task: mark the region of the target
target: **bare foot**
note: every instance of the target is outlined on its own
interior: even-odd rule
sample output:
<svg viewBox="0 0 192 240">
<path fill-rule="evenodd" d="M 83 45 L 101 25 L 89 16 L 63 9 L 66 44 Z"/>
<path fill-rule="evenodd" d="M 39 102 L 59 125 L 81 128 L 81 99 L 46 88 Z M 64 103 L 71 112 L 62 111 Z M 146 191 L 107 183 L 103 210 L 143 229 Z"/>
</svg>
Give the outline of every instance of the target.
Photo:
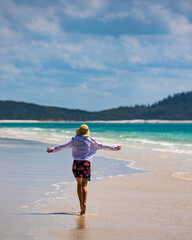
<svg viewBox="0 0 192 240">
<path fill-rule="evenodd" d="M 86 204 L 82 205 L 80 205 L 80 210 L 81 208 L 80 215 L 84 215 L 86 212 Z"/>
<path fill-rule="evenodd" d="M 80 205 L 80 211 L 81 209 L 80 214 L 81 215 L 83 215 L 83 211 L 84 211 L 83 205 Z"/>
<path fill-rule="evenodd" d="M 86 212 L 86 205 L 84 203 L 83 208 L 83 216 Z"/>
</svg>

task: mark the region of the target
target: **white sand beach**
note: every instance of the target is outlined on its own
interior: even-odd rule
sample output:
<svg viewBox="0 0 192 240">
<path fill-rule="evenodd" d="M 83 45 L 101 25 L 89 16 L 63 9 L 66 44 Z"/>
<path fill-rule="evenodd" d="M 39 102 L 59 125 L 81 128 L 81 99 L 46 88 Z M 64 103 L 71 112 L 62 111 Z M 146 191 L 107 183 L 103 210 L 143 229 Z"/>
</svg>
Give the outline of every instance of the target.
<svg viewBox="0 0 192 240">
<path fill-rule="evenodd" d="M 187 240 L 191 239 L 192 230 L 191 229 L 191 204 L 192 200 L 191 189 L 191 182 L 174 178 L 167 173 L 146 173 L 128 177 L 122 177 L 108 180 L 104 180 L 99 183 L 89 184 L 88 212 L 86 216 L 75 217 L 73 224 L 69 229 L 47 229 L 47 235 L 52 239 L 88 239 L 95 240 L 99 239 L 104 240 L 108 239 L 115 240 L 117 239 L 152 240 L 172 239 L 177 240 Z M 62 206 L 57 206 L 56 210 L 64 211 L 66 209 Z M 72 194 L 74 198 L 76 196 Z"/>
</svg>

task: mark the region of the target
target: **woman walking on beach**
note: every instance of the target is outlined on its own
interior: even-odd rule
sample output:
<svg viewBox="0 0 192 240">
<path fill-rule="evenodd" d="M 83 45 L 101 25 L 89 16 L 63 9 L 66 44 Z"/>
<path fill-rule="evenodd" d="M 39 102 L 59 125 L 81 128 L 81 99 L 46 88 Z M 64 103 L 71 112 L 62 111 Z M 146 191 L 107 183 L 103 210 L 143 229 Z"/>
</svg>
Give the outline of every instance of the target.
<svg viewBox="0 0 192 240">
<path fill-rule="evenodd" d="M 76 131 L 76 136 L 75 136 L 69 141 L 53 148 L 47 148 L 48 153 L 60 151 L 66 148 L 72 147 L 72 155 L 74 160 L 73 163 L 72 169 L 75 179 L 76 177 L 77 183 L 77 192 L 80 204 L 80 208 L 81 210 L 80 215 L 81 215 L 85 214 L 86 210 L 87 190 L 87 184 L 89 180 L 90 182 L 91 172 L 91 163 L 93 155 L 95 154 L 97 150 L 102 149 L 107 150 L 118 151 L 122 148 L 119 145 L 114 147 L 98 143 L 96 140 L 90 137 L 90 132 L 88 127 L 86 124 L 82 124 Z"/>
</svg>

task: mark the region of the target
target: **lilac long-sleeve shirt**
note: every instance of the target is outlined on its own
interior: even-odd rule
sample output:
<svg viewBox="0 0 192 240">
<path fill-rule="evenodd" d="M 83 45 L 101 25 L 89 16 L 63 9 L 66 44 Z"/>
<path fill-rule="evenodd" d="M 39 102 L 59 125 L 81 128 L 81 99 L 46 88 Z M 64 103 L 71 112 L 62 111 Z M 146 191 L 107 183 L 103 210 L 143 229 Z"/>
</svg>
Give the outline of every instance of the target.
<svg viewBox="0 0 192 240">
<path fill-rule="evenodd" d="M 76 136 L 70 140 L 51 149 L 53 150 L 51 151 L 55 152 L 63 150 L 63 149 L 72 147 L 72 155 L 74 160 L 84 160 L 91 162 L 92 160 L 93 155 L 95 154 L 97 150 L 101 149 L 108 150 L 117 151 L 118 149 L 118 147 L 113 147 L 96 142 L 96 140 L 92 138 L 88 137 Z"/>
</svg>

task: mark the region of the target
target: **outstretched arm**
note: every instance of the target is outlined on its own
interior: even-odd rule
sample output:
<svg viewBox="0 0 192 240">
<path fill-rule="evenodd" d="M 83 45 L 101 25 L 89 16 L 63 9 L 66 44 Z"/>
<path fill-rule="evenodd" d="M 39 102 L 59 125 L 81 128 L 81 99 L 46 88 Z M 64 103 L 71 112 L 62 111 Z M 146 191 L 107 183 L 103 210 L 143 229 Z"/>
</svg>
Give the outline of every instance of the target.
<svg viewBox="0 0 192 240">
<path fill-rule="evenodd" d="M 73 143 L 73 139 L 71 139 L 71 140 L 65 143 L 59 145 L 53 148 L 47 148 L 47 152 L 49 153 L 53 152 L 57 152 L 63 150 L 65 148 L 72 147 Z"/>
<path fill-rule="evenodd" d="M 92 144 L 96 147 L 95 148 L 99 150 L 100 149 L 106 150 L 117 151 L 121 150 L 121 146 L 119 145 L 118 145 L 114 147 L 103 144 L 97 142 L 93 139 L 91 139 Z"/>
</svg>

